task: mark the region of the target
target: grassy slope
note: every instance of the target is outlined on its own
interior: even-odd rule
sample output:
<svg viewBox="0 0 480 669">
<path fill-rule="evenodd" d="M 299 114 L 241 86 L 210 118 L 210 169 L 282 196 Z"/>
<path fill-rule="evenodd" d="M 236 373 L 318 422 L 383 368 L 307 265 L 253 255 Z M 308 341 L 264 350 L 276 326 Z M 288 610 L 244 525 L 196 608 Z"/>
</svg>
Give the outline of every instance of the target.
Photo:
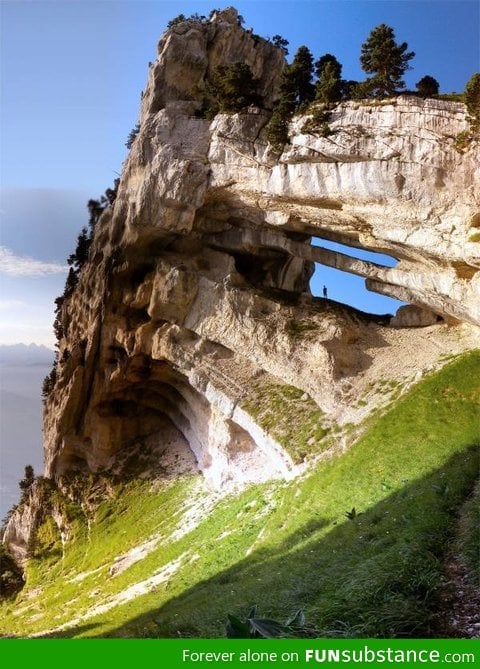
<svg viewBox="0 0 480 669">
<path fill-rule="evenodd" d="M 221 500 L 196 528 L 177 540 L 171 538 L 172 530 L 183 525 L 183 512 L 199 499 L 198 480 L 186 478 L 153 493 L 147 482 L 133 481 L 115 499 L 102 504 L 88 534 L 79 519 L 76 540 L 67 546 L 64 559 L 48 558 L 44 549 L 30 566 L 27 588 L 14 603 L 1 607 L 4 632 L 24 635 L 54 627 L 150 575 L 176 559 L 180 565 L 168 579 L 150 588 L 148 593 L 80 623 L 64 636 L 223 636 L 226 612 L 243 614 L 256 602 L 262 614 L 282 619 L 300 606 L 322 636 L 428 636 L 430 610 L 434 607 L 442 557 L 449 542 L 457 511 L 471 492 L 479 471 L 478 448 L 480 441 L 480 352 L 471 352 L 420 383 L 372 426 L 366 434 L 345 454 L 320 464 L 301 480 L 252 486 L 240 494 Z M 113 558 L 156 532 L 164 537 L 153 552 L 115 577 L 108 574 Z M 60 547 L 52 527 L 43 529 L 43 546 Z M 79 581 L 69 582 L 77 573 L 98 570 Z M 358 515 L 353 521 L 344 517 L 354 506 Z M 29 598 L 28 593 L 40 585 L 42 592 Z"/>
</svg>

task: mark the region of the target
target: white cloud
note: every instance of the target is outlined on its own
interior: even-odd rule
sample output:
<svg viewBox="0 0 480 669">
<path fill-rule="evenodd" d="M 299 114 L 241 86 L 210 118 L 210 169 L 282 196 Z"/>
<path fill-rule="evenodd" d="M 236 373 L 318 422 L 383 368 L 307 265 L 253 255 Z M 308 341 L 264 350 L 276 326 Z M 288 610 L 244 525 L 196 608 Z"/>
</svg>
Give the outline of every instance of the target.
<svg viewBox="0 0 480 669">
<path fill-rule="evenodd" d="M 0 311 L 3 310 L 8 310 L 12 309 L 21 308 L 28 306 L 26 302 L 20 300 L 10 299 L 0 299 Z"/>
<path fill-rule="evenodd" d="M 26 256 L 17 256 L 11 250 L 4 246 L 0 246 L 0 272 L 11 276 L 26 277 L 37 277 L 46 276 L 54 274 L 64 273 L 68 270 L 68 266 L 57 263 L 49 263 Z"/>
</svg>

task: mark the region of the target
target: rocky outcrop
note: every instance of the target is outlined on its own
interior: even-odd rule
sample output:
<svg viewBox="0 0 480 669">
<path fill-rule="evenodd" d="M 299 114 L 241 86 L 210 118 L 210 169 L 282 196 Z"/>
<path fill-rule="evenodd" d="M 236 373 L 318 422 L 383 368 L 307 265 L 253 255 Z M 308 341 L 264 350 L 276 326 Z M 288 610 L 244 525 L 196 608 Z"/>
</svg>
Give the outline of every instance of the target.
<svg viewBox="0 0 480 669">
<path fill-rule="evenodd" d="M 246 122 L 251 131 L 246 133 L 240 129 L 243 119 L 236 117 L 219 117 L 214 124 L 215 135 L 210 147 L 211 187 L 218 188 L 240 218 L 248 218 L 249 209 L 256 210 L 255 228 L 261 225 L 281 231 L 296 231 L 358 247 L 384 252 L 399 260 L 395 268 L 383 268 L 371 263 L 358 261 L 341 254 L 317 252 L 316 260 L 366 277 L 370 288 L 460 319 L 479 324 L 479 244 L 471 240 L 475 230 L 479 188 L 478 143 L 462 155 L 455 149 L 454 138 L 465 126 L 464 105 L 413 98 L 399 98 L 381 103 L 342 102 L 331 114 L 330 126 L 331 134 L 327 137 L 316 136 L 305 117 L 298 117 L 292 124 L 291 144 L 274 162 L 264 142 L 254 140 L 261 122 L 255 116 Z M 312 252 L 306 243 L 303 256 Z"/>
<path fill-rule="evenodd" d="M 318 428 L 304 437 L 313 452 L 331 427 L 346 421 L 345 410 L 359 394 L 357 380 L 372 364 L 373 357 L 399 335 L 389 325 L 390 317 L 375 317 L 309 294 L 314 261 L 365 277 L 369 288 L 415 304 L 399 314 L 391 325 L 422 326 L 446 318 L 480 325 L 480 248 L 473 235 L 479 224 L 478 142 L 461 153 L 455 149 L 455 136 L 467 126 L 463 104 L 403 97 L 379 102 L 343 102 L 330 112 L 330 134 L 316 130 L 314 116 L 296 116 L 290 125 L 290 142 L 279 155 L 267 142 L 265 130 L 277 93 L 284 60 L 282 50 L 240 28 L 235 10 L 226 10 L 206 22 L 188 21 L 173 26 L 160 41 L 158 59 L 150 68 L 148 85 L 143 95 L 139 134 L 125 163 L 115 203 L 98 220 L 87 264 L 83 268 L 75 292 L 64 302 L 57 381 L 45 407 L 45 474 L 58 480 L 69 471 L 112 472 L 121 457 L 164 444 L 187 462 L 186 448 L 210 485 L 217 487 L 273 477 L 291 477 L 303 469 L 302 458 L 288 449 L 291 432 L 273 429 L 267 420 L 269 397 L 281 398 L 281 410 L 294 416 L 302 402 Z M 240 61 L 248 63 L 258 81 L 265 108 L 251 108 L 239 114 L 219 114 L 211 121 L 201 117 L 204 88 L 216 67 Z M 321 247 L 322 239 L 389 254 L 399 261 L 393 269 Z"/>
<path fill-rule="evenodd" d="M 414 305 L 406 305 L 399 308 L 394 318 L 390 321 L 390 325 L 394 327 L 424 327 L 432 325 L 439 321 L 440 317 L 433 312 Z"/>
<path fill-rule="evenodd" d="M 28 556 L 31 545 L 31 537 L 49 509 L 47 503 L 46 489 L 42 480 L 37 480 L 33 484 L 26 498 L 13 513 L 6 526 L 3 534 L 2 541 L 8 548 L 11 555 L 17 564 L 23 566 Z"/>
<path fill-rule="evenodd" d="M 281 72 L 285 63 L 283 51 L 264 39 L 240 27 L 241 21 L 236 9 L 230 8 L 225 10 L 214 12 L 209 21 L 201 20 L 190 20 L 178 23 L 165 33 L 159 42 L 157 50 L 158 56 L 156 62 L 151 64 L 147 86 L 142 96 L 142 119 L 161 110 L 173 101 L 191 102 L 190 108 L 200 109 L 206 84 L 212 80 L 218 67 L 231 65 L 240 62 L 248 64 L 258 84 L 258 91 L 266 108 L 271 109 L 278 96 Z"/>
</svg>

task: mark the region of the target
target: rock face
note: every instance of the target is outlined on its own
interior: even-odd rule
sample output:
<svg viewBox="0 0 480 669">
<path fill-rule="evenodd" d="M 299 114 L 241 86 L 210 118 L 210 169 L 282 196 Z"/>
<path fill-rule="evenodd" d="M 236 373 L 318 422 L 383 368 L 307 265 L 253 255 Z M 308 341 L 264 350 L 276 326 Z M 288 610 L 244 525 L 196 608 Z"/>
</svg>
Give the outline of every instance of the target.
<svg viewBox="0 0 480 669">
<path fill-rule="evenodd" d="M 45 495 L 42 484 L 36 481 L 29 492 L 27 503 L 20 505 L 11 518 L 6 527 L 2 540 L 8 547 L 10 553 L 18 565 L 23 564 L 27 556 L 29 547 L 29 540 L 32 532 L 39 524 L 44 512 Z"/>
<path fill-rule="evenodd" d="M 111 471 L 121 454 L 165 439 L 166 423 L 193 452 L 198 467 L 212 486 L 294 475 L 302 468 L 301 459 L 289 452 L 286 435 L 271 429 L 260 418 L 268 412 L 258 399 L 293 386 L 302 396 L 294 402 L 312 403 L 324 417 L 324 428 L 342 419 L 342 408 L 349 405 L 355 377 L 370 366 L 373 352 L 385 346 L 392 334 L 388 318 L 374 317 L 310 295 L 309 282 L 315 261 L 366 277 L 369 288 L 417 305 L 418 309 L 398 316 L 394 325 L 424 325 L 443 317 L 480 325 L 480 244 L 471 240 L 479 225 L 479 143 L 460 153 L 455 149 L 455 135 L 467 127 L 463 104 L 403 97 L 379 102 L 343 102 L 331 112 L 329 137 L 322 137 L 310 115 L 294 117 L 290 144 L 278 155 L 267 142 L 265 130 L 277 93 L 284 62 L 282 50 L 240 28 L 235 10 L 225 10 L 206 22 L 187 21 L 173 26 L 160 41 L 158 60 L 152 65 L 142 101 L 140 131 L 127 158 L 114 205 L 105 210 L 98 221 L 87 264 L 83 267 L 76 290 L 63 306 L 57 382 L 47 402 L 45 416 L 46 476 L 59 480 L 67 471 Z M 266 107 L 232 115 L 220 114 L 211 121 L 199 117 L 205 84 L 217 66 L 241 61 L 251 65 Z M 312 236 L 385 253 L 399 259 L 394 269 L 312 245 Z"/>
</svg>

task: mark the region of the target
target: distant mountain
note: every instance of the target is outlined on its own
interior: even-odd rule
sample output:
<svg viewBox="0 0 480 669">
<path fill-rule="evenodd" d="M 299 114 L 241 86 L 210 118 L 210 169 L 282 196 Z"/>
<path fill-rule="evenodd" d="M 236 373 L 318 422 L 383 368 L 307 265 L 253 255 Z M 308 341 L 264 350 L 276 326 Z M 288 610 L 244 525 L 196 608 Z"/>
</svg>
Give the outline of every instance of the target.
<svg viewBox="0 0 480 669">
<path fill-rule="evenodd" d="M 0 345 L 0 365 L 19 365 L 24 366 L 52 364 L 54 359 L 54 351 L 43 345 L 31 344 L 28 345 L 20 343 L 11 345 Z"/>
<path fill-rule="evenodd" d="M 0 345 L 0 518 L 4 516 L 10 507 L 19 500 L 18 482 L 23 476 L 25 465 L 31 464 L 38 475 L 43 471 L 42 428 L 42 404 L 41 391 L 42 381 L 51 368 L 55 353 L 45 346 L 18 344 L 13 345 Z"/>
</svg>

